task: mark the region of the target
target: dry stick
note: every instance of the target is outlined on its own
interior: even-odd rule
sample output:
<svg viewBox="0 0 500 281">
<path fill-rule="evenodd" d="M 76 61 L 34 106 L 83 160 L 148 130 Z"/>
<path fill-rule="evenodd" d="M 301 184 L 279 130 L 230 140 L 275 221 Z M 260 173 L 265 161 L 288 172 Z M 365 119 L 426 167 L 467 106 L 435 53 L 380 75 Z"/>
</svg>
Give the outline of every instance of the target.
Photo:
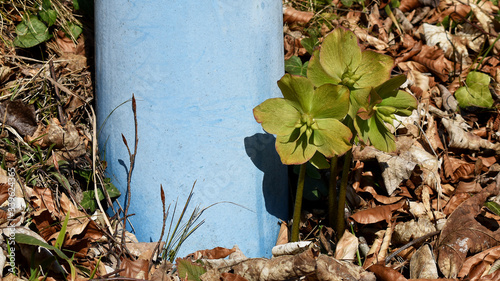
<svg viewBox="0 0 500 281">
<path fill-rule="evenodd" d="M 395 251 L 385 258 L 385 264 L 389 263 L 392 259 L 393 258 L 406 249 L 414 245 L 422 242 L 433 236 L 434 236 L 440 233 L 440 231 L 434 231 L 420 237 L 409 242 L 402 247 Z"/>
<path fill-rule="evenodd" d="M 135 136 L 134 151 L 132 154 L 125 138 L 122 133 L 122 138 L 127 149 L 129 154 L 130 160 L 130 166 L 128 174 L 127 183 L 127 203 L 124 210 L 123 222 L 122 237 L 122 247 L 125 248 L 125 237 L 126 225 L 128 214 L 128 210 L 130 205 L 131 199 L 131 183 L 132 173 L 134 168 L 135 162 L 135 157 L 137 153 L 138 141 L 138 125 L 137 121 L 136 102 L 134 95 L 132 97 L 132 107 L 134 122 Z"/>
<path fill-rule="evenodd" d="M 95 199 L 101 212 L 105 222 L 111 235 L 113 235 L 114 234 L 113 229 L 101 204 L 98 195 L 98 190 L 96 176 L 96 166 L 97 140 L 96 131 L 97 133 L 96 118 L 95 113 L 92 107 L 90 107 L 92 114 L 92 128 L 93 132 L 92 137 L 92 167 L 94 186 L 94 191 Z"/>
<path fill-rule="evenodd" d="M 63 113 L 62 107 L 60 104 L 62 100 L 60 95 L 58 86 L 55 84 L 54 83 L 55 92 L 57 100 L 57 106 L 60 124 L 64 127 L 66 123 L 66 119 Z M 54 68 L 52 59 L 50 60 L 49 61 L 49 67 L 51 76 L 53 80 L 57 82 L 57 76 L 56 76 Z"/>
<path fill-rule="evenodd" d="M 160 185 L 161 198 L 163 211 L 163 222 L 161 234 L 156 246 L 155 247 L 153 251 L 150 259 L 150 263 L 148 271 L 150 271 L 153 265 L 153 259 L 155 255 L 155 254 L 158 250 L 158 255 L 161 241 L 163 237 L 166 226 L 166 222 L 168 214 L 168 209 L 166 212 L 165 207 L 165 196 L 164 191 L 162 185 Z"/>
</svg>

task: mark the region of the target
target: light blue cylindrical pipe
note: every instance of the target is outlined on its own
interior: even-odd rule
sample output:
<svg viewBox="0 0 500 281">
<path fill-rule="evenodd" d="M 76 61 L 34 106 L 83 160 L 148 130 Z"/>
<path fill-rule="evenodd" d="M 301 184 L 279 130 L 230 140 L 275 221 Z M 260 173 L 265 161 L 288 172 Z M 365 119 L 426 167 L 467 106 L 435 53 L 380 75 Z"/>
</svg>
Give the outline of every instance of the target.
<svg viewBox="0 0 500 281">
<path fill-rule="evenodd" d="M 104 152 L 108 166 L 107 172 L 121 192 L 125 194 L 129 158 L 120 134 L 125 135 L 132 150 L 134 139 L 133 117 L 130 103 L 120 106 L 135 94 L 137 104 L 139 143 L 132 183 L 131 207 L 129 213 L 136 214 L 131 219 L 139 241 L 157 241 L 161 233 L 162 211 L 160 196 L 160 183 L 164 188 L 168 205 L 178 199 L 177 214 L 181 210 L 193 183 L 197 181 L 194 197 L 188 212 L 198 205 L 205 207 L 218 202 L 233 202 L 218 204 L 206 210 L 202 217 L 206 223 L 186 241 L 179 255 L 218 246 L 231 248 L 236 243 L 248 257 L 269 256 L 277 237 L 279 219 L 287 219 L 287 190 L 286 167 L 282 166 L 274 147 L 274 137 L 265 133 L 254 119 L 252 109 L 268 98 L 281 96 L 276 83 L 283 74 L 282 6 L 280 0 L 175 1 L 141 0 L 96 0 L 95 4 L 96 18 L 96 79 L 98 124 L 103 126 L 99 136 L 100 150 Z M 118 200 L 124 207 L 125 195 Z"/>
</svg>

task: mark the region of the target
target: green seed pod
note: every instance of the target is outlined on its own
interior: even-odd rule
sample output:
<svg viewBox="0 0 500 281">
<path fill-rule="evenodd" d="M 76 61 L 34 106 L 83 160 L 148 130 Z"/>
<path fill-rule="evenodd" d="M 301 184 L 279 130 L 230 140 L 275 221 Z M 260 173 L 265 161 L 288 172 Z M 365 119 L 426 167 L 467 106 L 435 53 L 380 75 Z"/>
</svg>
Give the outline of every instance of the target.
<svg viewBox="0 0 500 281">
<path fill-rule="evenodd" d="M 376 109 L 377 112 L 383 115 L 388 116 L 389 116 L 397 112 L 397 109 L 391 106 L 377 106 Z"/>
</svg>

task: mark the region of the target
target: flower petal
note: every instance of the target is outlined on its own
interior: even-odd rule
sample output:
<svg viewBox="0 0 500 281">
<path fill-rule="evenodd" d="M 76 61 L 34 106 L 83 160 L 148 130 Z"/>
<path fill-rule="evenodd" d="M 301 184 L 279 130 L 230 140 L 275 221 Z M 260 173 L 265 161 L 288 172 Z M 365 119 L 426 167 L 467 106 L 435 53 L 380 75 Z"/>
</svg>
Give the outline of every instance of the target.
<svg viewBox="0 0 500 281">
<path fill-rule="evenodd" d="M 301 113 L 293 106 L 293 102 L 280 98 L 273 98 L 265 101 L 253 109 L 255 119 L 259 123 L 261 123 L 264 130 L 269 133 L 279 135 L 290 135 L 294 131 L 295 125 L 300 119 Z"/>
<path fill-rule="evenodd" d="M 390 74 L 394 63 L 394 60 L 389 56 L 377 53 L 373 51 L 367 50 L 362 53 L 362 58 L 358 68 L 355 70 L 355 74 L 360 77 L 353 86 L 357 88 L 371 87 L 375 87 L 381 84 L 390 78 Z"/>
<path fill-rule="evenodd" d="M 278 85 L 281 90 L 283 95 L 285 99 L 289 100 L 297 104 L 296 106 L 299 111 L 307 112 L 311 109 L 311 104 L 314 93 L 314 86 L 310 80 L 304 77 L 298 76 L 293 76 L 289 74 L 285 74 L 278 82 Z"/>
<path fill-rule="evenodd" d="M 326 84 L 339 84 L 341 80 L 339 76 L 330 76 L 323 68 L 320 62 L 319 55 L 319 50 L 316 50 L 310 60 L 308 65 L 307 72 L 307 76 L 312 82 L 316 87 Z"/>
<path fill-rule="evenodd" d="M 317 150 L 316 146 L 308 144 L 307 138 L 304 133 L 297 141 L 292 142 L 288 142 L 289 136 L 277 136 L 276 143 L 276 149 L 280 157 L 283 164 L 288 165 L 295 165 L 302 164 L 306 162 L 311 159 Z"/>
<path fill-rule="evenodd" d="M 312 104 L 311 115 L 316 119 L 333 118 L 338 120 L 342 120 L 348 112 L 349 108 L 349 91 L 347 87 L 339 85 L 325 84 L 316 89 L 315 92 Z"/>
<path fill-rule="evenodd" d="M 325 37 L 320 50 L 320 62 L 325 72 L 334 78 L 339 80 L 343 78 L 342 75 L 349 70 L 354 71 L 360 64 L 362 56 L 356 35 L 352 32 L 343 28 L 336 28 L 335 30 Z"/>
<path fill-rule="evenodd" d="M 336 119 L 321 119 L 317 121 L 319 129 L 314 131 L 313 135 L 314 143 L 323 144 L 317 147 L 318 151 L 328 158 L 338 155 L 344 154 L 348 150 L 352 147 L 350 141 L 352 137 L 352 134 L 349 128 Z"/>
</svg>

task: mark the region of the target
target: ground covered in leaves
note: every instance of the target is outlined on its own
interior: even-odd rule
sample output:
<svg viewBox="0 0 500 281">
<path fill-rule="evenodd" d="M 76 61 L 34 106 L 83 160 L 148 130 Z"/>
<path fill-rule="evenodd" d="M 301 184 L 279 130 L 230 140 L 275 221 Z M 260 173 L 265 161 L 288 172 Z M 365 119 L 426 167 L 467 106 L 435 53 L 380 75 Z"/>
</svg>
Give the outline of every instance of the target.
<svg viewBox="0 0 500 281">
<path fill-rule="evenodd" d="M 349 180 L 346 211 L 348 228 L 339 241 L 326 219 L 326 173 L 312 169 L 308 173 L 301 228 L 302 242 L 289 245 L 287 224 L 283 223 L 273 259 L 245 258 L 238 248 L 204 250 L 176 260 L 171 243 L 137 243 L 133 235 L 121 229 L 127 213 L 126 206 L 115 209 L 116 216 L 110 218 L 102 212 L 119 193 L 104 175 L 105 161 L 99 160 L 95 139 L 94 89 L 92 73 L 93 55 L 92 1 L 34 0 L 0 1 L 1 26 L 0 57 L 0 142 L 1 160 L 0 179 L 1 273 L 5 280 L 77 280 L 100 279 L 121 280 L 388 280 L 500 280 L 500 207 L 499 188 L 500 114 L 499 110 L 500 70 L 499 13 L 498 2 L 486 1 L 465 2 L 458 0 L 416 0 L 381 2 L 306 0 L 283 1 L 285 69 L 290 74 L 307 76 L 307 63 L 327 34 L 336 28 L 346 28 L 356 33 L 361 48 L 389 55 L 395 59 L 393 75 L 404 74 L 408 77 L 403 89 L 418 98 L 419 106 L 411 116 L 399 119 L 392 128 L 397 137 L 397 152 L 385 153 L 368 146 L 355 148 Z"/>
</svg>

